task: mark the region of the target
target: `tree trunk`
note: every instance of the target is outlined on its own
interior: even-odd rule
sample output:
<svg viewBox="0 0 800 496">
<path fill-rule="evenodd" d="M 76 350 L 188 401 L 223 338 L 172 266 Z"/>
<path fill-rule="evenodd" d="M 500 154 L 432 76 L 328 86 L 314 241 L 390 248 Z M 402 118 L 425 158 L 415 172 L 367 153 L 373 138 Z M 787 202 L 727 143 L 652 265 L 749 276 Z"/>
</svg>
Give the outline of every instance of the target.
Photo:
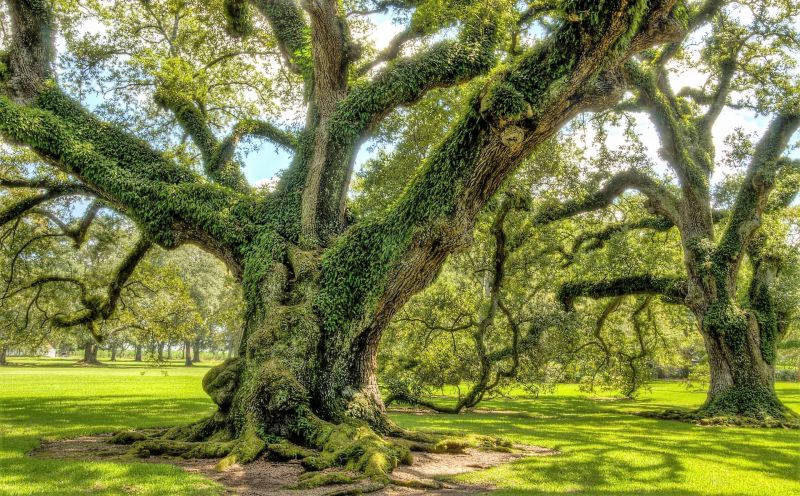
<svg viewBox="0 0 800 496">
<path fill-rule="evenodd" d="M 97 359 L 97 350 L 98 348 L 95 342 L 91 341 L 86 341 L 84 348 L 84 355 L 81 361 L 82 363 L 96 365 L 100 363 Z"/>
<path fill-rule="evenodd" d="M 264 287 L 284 288 L 285 279 L 258 285 L 258 290 L 248 294 L 244 334 L 239 346 L 240 354 L 209 370 L 203 381 L 204 389 L 218 406 L 218 413 L 193 430 L 180 432 L 184 439 L 196 441 L 198 428 L 203 431 L 202 438 L 207 439 L 212 433 L 223 429 L 251 447 L 233 452 L 226 463 L 248 461 L 264 448 L 263 434 L 281 437 L 300 445 L 315 448 L 341 457 L 338 462 L 326 456 L 314 461 L 317 470 L 353 458 L 357 470 L 373 470 L 367 466 L 374 463 L 375 472 L 388 473 L 394 465 L 407 458 L 407 450 L 376 435 L 398 432 L 385 414 L 375 378 L 377 341 L 365 343 L 348 342 L 350 335 L 345 332 L 322 335 L 312 304 L 300 296 L 279 291 L 266 295 L 261 294 Z M 284 268 L 277 267 L 272 274 L 288 275 Z M 332 350 L 348 356 L 346 360 L 340 359 Z"/>
<path fill-rule="evenodd" d="M 141 362 L 142 360 L 142 346 L 138 344 L 136 345 L 135 346 L 135 352 L 134 361 L 137 362 Z"/>
<path fill-rule="evenodd" d="M 112 346 L 110 350 L 111 354 L 110 359 L 110 361 L 115 362 L 116 360 L 117 351 L 117 347 L 116 346 Z"/>
<path fill-rule="evenodd" d="M 191 341 L 185 339 L 183 349 L 184 361 L 184 365 L 188 367 L 193 365 L 192 356 Z"/>
<path fill-rule="evenodd" d="M 7 356 L 7 348 L 5 347 L 0 347 L 0 366 L 5 366 L 7 363 L 6 354 Z M 800 375 L 800 370 L 798 372 Z"/>
<path fill-rule="evenodd" d="M 167 352 L 166 358 L 167 360 L 171 360 L 172 344 L 171 342 L 168 342 L 166 346 Z"/>
<path fill-rule="evenodd" d="M 158 361 L 160 362 L 164 361 L 164 342 L 158 342 L 157 348 L 158 350 Z"/>
<path fill-rule="evenodd" d="M 200 362 L 200 342 L 201 340 L 199 338 L 195 340 L 192 350 L 193 352 L 192 360 L 195 364 Z"/>
<path fill-rule="evenodd" d="M 762 419 L 766 417 L 783 418 L 786 409 L 777 396 L 774 387 L 775 365 L 775 341 L 768 342 L 763 335 L 760 325 L 755 317 L 734 305 L 730 305 L 722 311 L 712 305 L 711 310 L 698 315 L 702 334 L 708 355 L 710 368 L 710 383 L 707 399 L 700 411 L 709 416 L 741 416 Z"/>
</svg>

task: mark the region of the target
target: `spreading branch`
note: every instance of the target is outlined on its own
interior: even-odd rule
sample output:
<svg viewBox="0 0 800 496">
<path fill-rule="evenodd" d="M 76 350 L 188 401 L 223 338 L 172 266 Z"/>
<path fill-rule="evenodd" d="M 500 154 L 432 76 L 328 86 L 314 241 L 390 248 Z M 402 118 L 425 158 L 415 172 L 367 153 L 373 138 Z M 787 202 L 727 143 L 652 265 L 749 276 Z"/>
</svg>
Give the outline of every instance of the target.
<svg viewBox="0 0 800 496">
<path fill-rule="evenodd" d="M 59 186 L 54 186 L 42 193 L 28 197 L 10 205 L 4 210 L 0 211 L 0 226 L 19 218 L 39 206 L 48 201 L 58 198 L 79 194 L 85 194 L 85 188 L 79 185 L 67 184 Z"/>
<path fill-rule="evenodd" d="M 760 225 L 760 218 L 765 208 L 769 194 L 775 186 L 777 173 L 783 163 L 781 159 L 791 137 L 800 127 L 800 113 L 779 113 L 771 122 L 756 147 L 746 174 L 731 211 L 730 219 L 722 234 L 716 253 L 716 260 L 732 268 L 737 266 L 750 239 Z"/>
<path fill-rule="evenodd" d="M 584 213 L 598 210 L 608 207 L 624 192 L 630 189 L 634 189 L 645 195 L 654 211 L 673 224 L 678 220 L 678 200 L 662 185 L 641 171 L 634 169 L 630 169 L 618 173 L 607 180 L 601 188 L 580 200 L 570 200 L 557 205 L 548 205 L 540 209 L 533 217 L 534 224 L 543 225 Z"/>
<path fill-rule="evenodd" d="M 564 284 L 559 290 L 558 299 L 567 310 L 572 309 L 575 298 L 582 297 L 588 297 L 594 299 L 639 294 L 645 294 L 660 295 L 666 297 L 668 301 L 683 302 L 686 297 L 686 281 L 679 278 L 648 275 L 629 276 L 610 280 L 594 281 L 577 281 Z"/>
</svg>

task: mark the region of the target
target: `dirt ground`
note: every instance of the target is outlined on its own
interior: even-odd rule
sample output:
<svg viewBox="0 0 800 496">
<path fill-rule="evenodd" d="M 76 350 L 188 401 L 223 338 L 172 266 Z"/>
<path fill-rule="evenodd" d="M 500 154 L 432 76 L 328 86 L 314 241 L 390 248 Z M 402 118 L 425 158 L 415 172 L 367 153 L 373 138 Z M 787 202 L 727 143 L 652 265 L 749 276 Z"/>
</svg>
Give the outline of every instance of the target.
<svg viewBox="0 0 800 496">
<path fill-rule="evenodd" d="M 111 444 L 107 442 L 111 434 L 54 441 L 44 441 L 40 447 L 29 454 L 33 456 L 63 459 L 132 461 L 150 463 L 167 463 L 176 465 L 189 472 L 198 473 L 223 485 L 228 495 L 251 496 L 331 496 L 373 491 L 372 484 L 369 480 L 354 484 L 343 484 L 303 490 L 292 489 L 305 471 L 298 461 L 278 462 L 260 459 L 246 465 L 234 465 L 223 472 L 214 471 L 218 459 L 190 460 L 173 457 L 155 456 L 144 459 L 134 458 L 127 454 L 129 446 Z M 469 485 L 446 480 L 450 476 L 493 467 L 524 457 L 553 455 L 553 451 L 538 447 L 518 445 L 512 453 L 485 451 L 469 449 L 463 454 L 444 454 L 414 453 L 414 463 L 409 466 L 402 465 L 393 471 L 392 476 L 399 484 L 394 484 L 371 493 L 383 496 L 445 496 L 468 495 L 491 491 L 491 486 Z"/>
</svg>

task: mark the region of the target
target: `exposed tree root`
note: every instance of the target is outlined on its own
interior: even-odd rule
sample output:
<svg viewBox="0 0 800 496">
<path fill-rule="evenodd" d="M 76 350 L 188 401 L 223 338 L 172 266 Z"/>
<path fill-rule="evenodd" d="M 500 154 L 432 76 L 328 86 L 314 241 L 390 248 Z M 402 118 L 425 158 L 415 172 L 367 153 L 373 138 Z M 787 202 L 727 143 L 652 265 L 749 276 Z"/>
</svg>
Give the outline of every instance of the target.
<svg viewBox="0 0 800 496">
<path fill-rule="evenodd" d="M 235 465 L 224 471 L 218 471 L 214 468 L 219 459 L 191 459 L 181 455 L 176 456 L 164 455 L 137 459 L 141 463 L 170 463 L 190 472 L 199 474 L 223 484 L 230 493 L 264 496 L 296 496 L 300 494 L 323 496 L 369 493 L 387 487 L 390 494 L 422 494 L 432 490 L 436 494 L 475 494 L 487 491 L 491 487 L 448 481 L 448 477 L 495 466 L 525 457 L 556 455 L 555 451 L 529 446 L 516 446 L 513 453 L 484 451 L 480 449 L 468 449 L 462 454 L 416 453 L 413 466 L 397 466 L 387 478 L 376 479 L 337 466 L 320 471 L 306 471 L 299 462 L 307 448 L 281 442 L 268 444 L 263 455 L 254 463 Z M 140 442 L 138 436 L 131 436 L 129 430 L 117 434 L 117 440 L 126 440 L 130 444 L 112 444 L 110 435 L 86 436 L 78 438 L 44 442 L 30 455 L 44 458 L 130 462 L 136 459 L 129 453 L 134 443 Z M 162 440 L 167 429 L 134 431 L 152 440 Z M 279 452 L 292 457 L 298 451 L 302 454 L 288 462 L 274 460 Z M 191 445 L 171 444 L 178 448 L 189 448 L 206 443 L 181 441 Z"/>
<path fill-rule="evenodd" d="M 393 426 L 386 438 L 378 434 L 364 422 L 350 420 L 336 424 L 312 416 L 305 418 L 306 446 L 302 446 L 286 439 L 261 433 L 253 426 L 248 427 L 236 437 L 232 437 L 224 424 L 210 417 L 189 425 L 149 433 L 126 430 L 118 432 L 107 441 L 111 444 L 130 445 L 129 455 L 144 458 L 162 455 L 187 459 L 221 459 L 214 467 L 216 471 L 223 471 L 235 465 L 251 462 L 262 457 L 272 460 L 299 460 L 306 472 L 293 487 L 297 489 L 310 489 L 324 486 L 347 485 L 347 488 L 334 489 L 330 494 L 361 494 L 379 490 L 391 484 L 419 489 L 438 489 L 442 484 L 434 480 L 411 480 L 393 477 L 392 472 L 398 464 L 412 464 L 412 451 L 440 454 L 462 454 L 471 448 L 487 451 L 513 451 L 510 443 L 498 438 L 474 435 L 454 437 L 446 435 L 411 431 Z"/>
</svg>

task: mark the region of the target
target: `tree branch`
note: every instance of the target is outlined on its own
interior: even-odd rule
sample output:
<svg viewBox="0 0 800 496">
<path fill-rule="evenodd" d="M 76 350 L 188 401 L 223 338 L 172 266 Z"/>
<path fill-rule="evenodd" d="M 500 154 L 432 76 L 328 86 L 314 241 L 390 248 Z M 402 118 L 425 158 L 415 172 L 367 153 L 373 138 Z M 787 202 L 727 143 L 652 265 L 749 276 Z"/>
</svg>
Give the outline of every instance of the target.
<svg viewBox="0 0 800 496">
<path fill-rule="evenodd" d="M 263 138 L 288 151 L 294 151 L 297 146 L 297 138 L 292 134 L 279 128 L 268 122 L 256 120 L 244 120 L 236 124 L 228 137 L 227 137 L 219 144 L 211 161 L 211 169 L 218 170 L 224 167 L 226 163 L 232 161 L 236 148 L 241 139 L 249 136 L 253 136 Z"/>
<path fill-rule="evenodd" d="M 646 196 L 653 210 L 674 224 L 678 218 L 677 200 L 667 189 L 645 174 L 635 169 L 630 169 L 616 174 L 607 181 L 603 187 L 581 200 L 570 200 L 557 205 L 549 205 L 543 208 L 533 216 L 533 223 L 537 225 L 543 225 L 579 214 L 606 208 L 626 190 L 635 189 Z"/>
<path fill-rule="evenodd" d="M 716 262 L 726 265 L 730 270 L 737 266 L 748 242 L 760 225 L 760 217 L 764 210 L 769 195 L 775 185 L 777 173 L 782 164 L 781 157 L 788 144 L 791 137 L 800 127 L 800 114 L 792 113 L 780 113 L 773 119 L 756 147 L 746 174 L 731 211 L 730 219 L 720 239 L 714 257 Z"/>
<path fill-rule="evenodd" d="M 0 227 L 9 222 L 18 218 L 38 206 L 52 199 L 78 194 L 85 194 L 85 188 L 78 185 L 65 184 L 61 186 L 56 186 L 40 194 L 28 197 L 13 204 L 0 212 Z"/>
<path fill-rule="evenodd" d="M 59 327 L 71 327 L 83 324 L 90 324 L 99 319 L 106 320 L 112 316 L 120 297 L 122 290 L 138 264 L 145 256 L 153 244 L 148 240 L 142 237 L 118 267 L 114 277 L 108 286 L 106 298 L 99 301 L 88 294 L 84 285 L 82 291 L 81 302 L 85 309 L 70 316 L 60 315 L 53 318 L 53 323 Z"/>
<path fill-rule="evenodd" d="M 672 301 L 681 302 L 687 297 L 686 280 L 678 278 L 647 275 L 630 276 L 601 281 L 585 281 L 571 282 L 562 286 L 558 293 L 558 299 L 568 311 L 573 309 L 575 297 L 587 297 L 595 299 L 606 297 L 612 297 L 637 294 L 647 294 L 662 295 Z"/>
<path fill-rule="evenodd" d="M 433 88 L 451 86 L 471 79 L 489 70 L 494 61 L 494 50 L 498 34 L 492 26 L 484 29 L 472 28 L 463 32 L 460 40 L 440 42 L 420 54 L 399 59 L 382 71 L 370 83 L 354 88 L 337 106 L 326 128 L 330 136 L 324 162 L 309 173 L 318 179 L 307 181 L 303 199 L 303 229 L 317 232 L 303 232 L 306 238 L 325 240 L 340 232 L 344 224 L 345 202 L 353 168 L 354 151 L 383 118 L 399 106 L 415 103 Z"/>
<path fill-rule="evenodd" d="M 54 28 L 54 19 L 48 0 L 6 0 L 11 20 L 12 37 L 9 49 L 10 68 L 11 76 L 9 83 L 12 93 L 18 101 L 27 101 L 34 98 L 44 83 L 53 76 L 52 63 L 55 57 Z"/>
<path fill-rule="evenodd" d="M 267 19 L 278 42 L 278 47 L 288 68 L 296 74 L 301 75 L 307 80 L 311 79 L 312 72 L 310 30 L 300 6 L 296 0 L 225 0 L 224 3 L 229 23 L 229 28 L 234 32 L 241 35 L 247 35 L 252 31 L 253 27 L 250 9 L 251 4 Z"/>
<path fill-rule="evenodd" d="M 643 9 L 631 9 L 629 4 L 593 3 L 587 13 L 567 12 L 567 17 L 549 39 L 516 59 L 509 68 L 492 79 L 470 103 L 464 116 L 453 125 L 450 133 L 427 158 L 421 170 L 399 199 L 383 215 L 352 227 L 323 257 L 317 306 L 322 316 L 322 333 L 368 319 L 354 339 L 354 348 L 365 347 L 377 340 L 393 314 L 414 294 L 426 286 L 435 276 L 448 254 L 468 244 L 476 215 L 502 184 L 505 179 L 536 147 L 560 128 L 565 121 L 595 102 L 596 82 L 599 75 L 614 70 L 634 52 L 683 35 L 672 17 L 674 1 L 654 1 Z M 576 17 L 583 21 L 567 20 Z"/>
</svg>

